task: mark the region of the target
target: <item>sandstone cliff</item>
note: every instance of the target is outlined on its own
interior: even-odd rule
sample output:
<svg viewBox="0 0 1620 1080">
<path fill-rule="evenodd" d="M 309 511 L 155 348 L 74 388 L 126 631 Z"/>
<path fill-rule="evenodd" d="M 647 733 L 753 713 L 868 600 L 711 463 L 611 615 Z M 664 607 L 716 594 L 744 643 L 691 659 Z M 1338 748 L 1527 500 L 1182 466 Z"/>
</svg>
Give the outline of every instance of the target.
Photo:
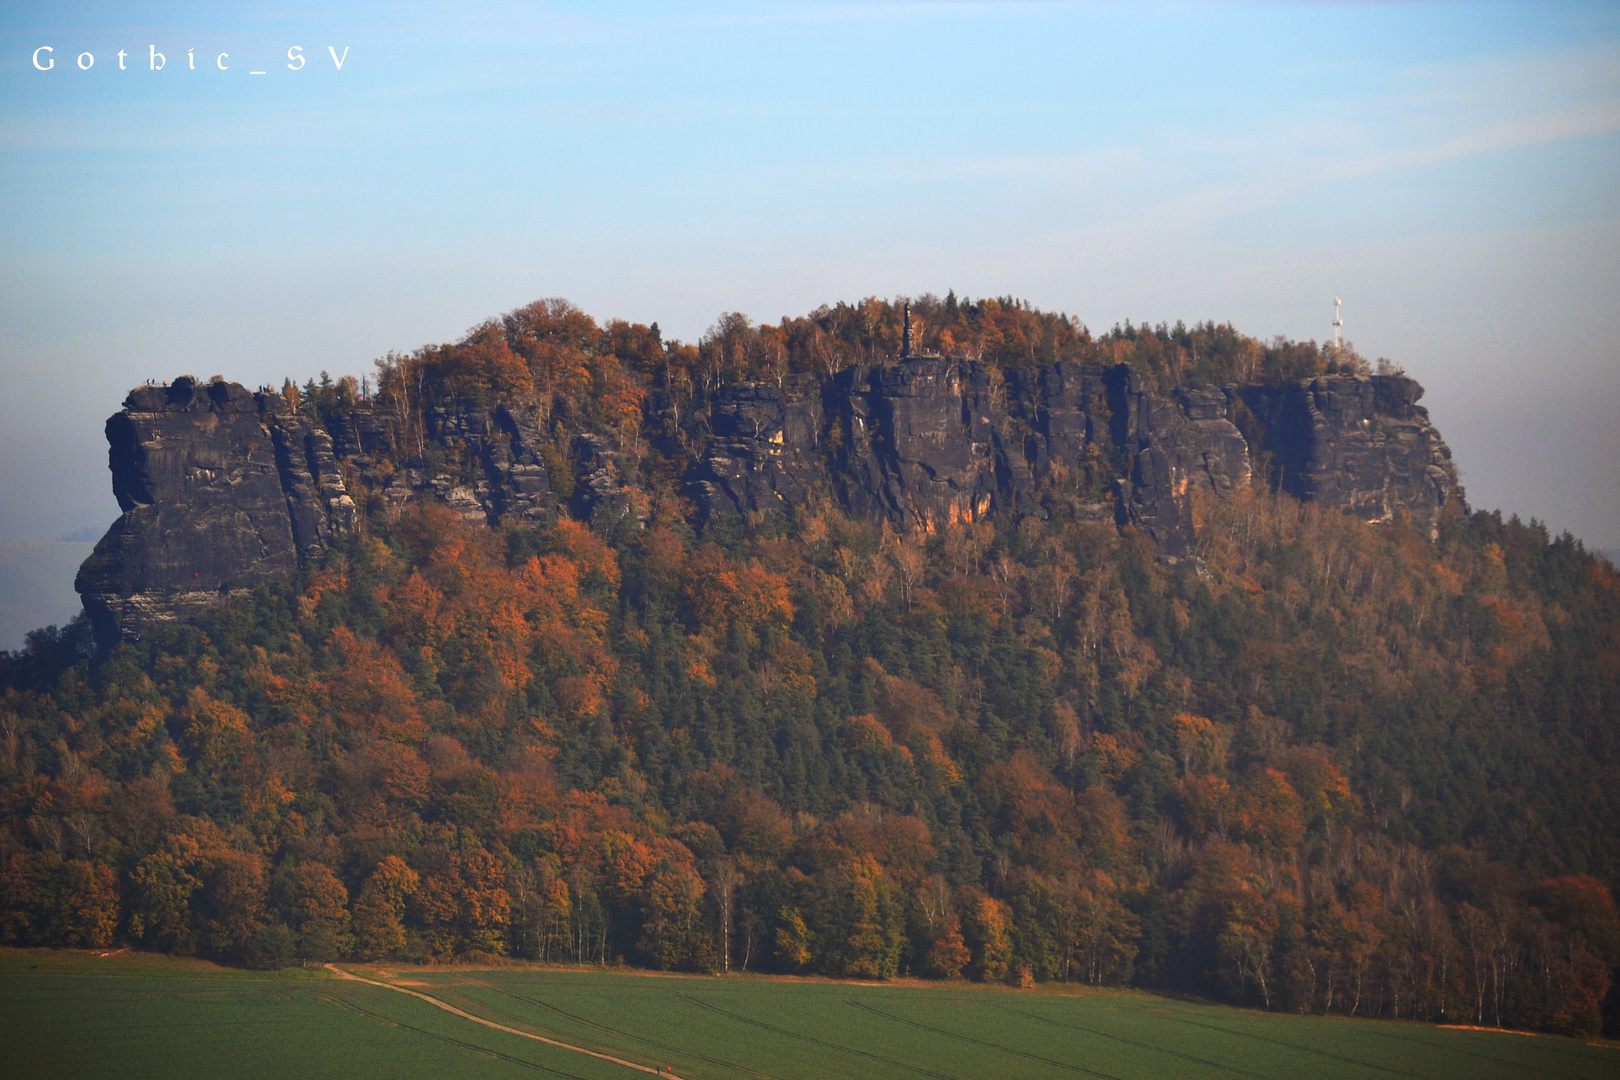
<svg viewBox="0 0 1620 1080">
<path fill-rule="evenodd" d="M 1300 498 L 1325 502 L 1369 521 L 1389 521 L 1398 511 L 1432 523 L 1456 485 L 1450 452 L 1417 400 L 1424 390 L 1413 380 L 1401 375 L 1362 377 L 1335 374 L 1288 386 L 1246 388 L 1241 395 L 1259 423 L 1256 442 L 1268 461 L 1269 483 Z"/>
<path fill-rule="evenodd" d="M 1379 522 L 1402 512 L 1430 525 L 1457 491 L 1448 451 L 1417 401 L 1423 389 L 1406 376 L 1326 376 L 1294 385 L 1154 390 L 1128 365 L 1100 368 L 1065 363 L 1010 369 L 943 357 L 917 357 L 886 365 L 850 367 L 827 379 L 807 374 L 721 387 L 707 400 L 703 438 L 689 453 L 685 484 L 702 521 L 783 510 L 818 494 L 869 520 L 886 520 L 900 531 L 933 532 L 957 522 L 1057 515 L 1142 529 L 1169 558 L 1195 554 L 1197 500 L 1226 497 L 1259 475 L 1275 488 Z M 516 404 L 440 403 L 413 411 L 388 402 L 351 402 L 314 420 L 279 397 L 218 380 L 204 387 L 184 376 L 167 387 L 139 387 L 107 424 L 114 489 L 124 512 L 80 571 L 77 586 L 103 643 L 138 634 L 154 621 L 180 618 L 255 580 L 283 578 L 361 521 L 343 474 L 368 494 L 372 513 L 431 499 L 490 526 L 545 524 L 558 514 L 632 516 L 646 500 L 621 474 L 635 471 L 621 432 L 570 429 L 562 420 Z M 659 424 L 659 402 L 648 400 L 648 436 Z M 546 462 L 569 473 L 552 477 Z"/>
<path fill-rule="evenodd" d="M 1193 544 L 1192 501 L 1199 489 L 1221 496 L 1250 482 L 1248 445 L 1231 419 L 1234 392 L 1204 389 L 1156 395 L 1125 365 L 1103 370 L 1062 363 L 1005 372 L 978 363 L 922 357 L 885 367 L 854 367 L 821 384 L 790 380 L 781 387 L 748 385 L 722 390 L 715 405 L 715 438 L 699 462 L 695 487 L 706 515 L 754 512 L 796 500 L 821 484 L 855 515 L 888 518 L 898 529 L 926 531 L 1000 512 L 1013 515 L 1060 513 L 1141 527 L 1172 555 L 1188 552 Z"/>
<path fill-rule="evenodd" d="M 137 634 L 153 621 L 179 618 L 213 602 L 230 589 L 291 574 L 302 559 L 324 548 L 335 534 L 354 530 L 357 512 L 343 485 L 327 431 L 291 411 L 278 395 L 250 393 L 239 385 L 218 380 L 204 387 L 184 375 L 165 387 L 137 387 L 106 425 L 114 493 L 123 512 L 81 568 L 75 583 L 101 642 Z"/>
</svg>

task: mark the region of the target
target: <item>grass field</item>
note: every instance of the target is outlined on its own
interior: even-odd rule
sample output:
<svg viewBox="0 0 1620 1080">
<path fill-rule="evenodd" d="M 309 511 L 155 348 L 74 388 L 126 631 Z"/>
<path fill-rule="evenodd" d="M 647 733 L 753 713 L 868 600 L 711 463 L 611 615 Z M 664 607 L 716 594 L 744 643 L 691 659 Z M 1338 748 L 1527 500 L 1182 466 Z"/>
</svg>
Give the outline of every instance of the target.
<svg viewBox="0 0 1620 1080">
<path fill-rule="evenodd" d="M 1548 1077 L 1601 1080 L 1620 1077 L 1620 1049 L 1556 1038 L 1442 1029 L 1413 1024 L 1273 1015 L 1130 993 L 1027 992 L 964 986 L 886 986 L 741 978 L 707 979 L 545 969 L 352 969 L 357 975 L 405 985 L 488 1021 L 691 1078 L 891 1077 L 948 1080 L 1065 1076 L 1231 1078 Z M 314 971 L 251 974 L 194 962 L 126 954 L 114 956 L 0 950 L 0 1059 L 7 1077 L 517 1077 L 633 1078 L 646 1073 L 478 1024 L 403 993 Z"/>
</svg>

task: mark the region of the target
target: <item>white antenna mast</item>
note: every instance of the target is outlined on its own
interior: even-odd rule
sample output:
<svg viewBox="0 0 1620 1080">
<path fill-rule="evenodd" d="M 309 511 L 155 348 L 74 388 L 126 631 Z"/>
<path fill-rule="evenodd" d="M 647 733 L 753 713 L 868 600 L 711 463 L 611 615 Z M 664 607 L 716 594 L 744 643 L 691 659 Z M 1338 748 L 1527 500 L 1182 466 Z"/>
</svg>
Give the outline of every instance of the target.
<svg viewBox="0 0 1620 1080">
<path fill-rule="evenodd" d="M 1340 312 L 1340 307 L 1342 302 L 1340 298 L 1335 297 L 1335 315 L 1332 324 L 1334 328 L 1334 339 L 1335 353 L 1342 352 L 1342 332 L 1343 322 Z"/>
</svg>

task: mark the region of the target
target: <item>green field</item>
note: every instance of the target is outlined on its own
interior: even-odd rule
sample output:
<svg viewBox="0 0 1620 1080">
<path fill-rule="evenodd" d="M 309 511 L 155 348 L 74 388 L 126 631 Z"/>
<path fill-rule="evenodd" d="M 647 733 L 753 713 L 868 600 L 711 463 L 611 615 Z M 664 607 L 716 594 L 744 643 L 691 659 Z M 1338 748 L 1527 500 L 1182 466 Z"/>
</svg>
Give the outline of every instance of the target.
<svg viewBox="0 0 1620 1080">
<path fill-rule="evenodd" d="M 1449 1077 L 1478 1080 L 1500 1077 L 1620 1078 L 1620 1049 L 1556 1038 L 1442 1029 L 1413 1024 L 1272 1015 L 1132 993 L 1047 993 L 961 986 L 914 987 L 736 978 L 692 978 L 536 969 L 390 970 L 387 976 L 487 1020 L 693 1078 L 928 1077 L 936 1080 L 1071 1076 L 1136 1078 Z M 0 1056 L 7 1077 L 517 1077 L 632 1078 L 646 1073 L 476 1024 L 405 994 L 316 972 L 249 973 L 154 957 L 3 951 L 0 955 Z"/>
</svg>

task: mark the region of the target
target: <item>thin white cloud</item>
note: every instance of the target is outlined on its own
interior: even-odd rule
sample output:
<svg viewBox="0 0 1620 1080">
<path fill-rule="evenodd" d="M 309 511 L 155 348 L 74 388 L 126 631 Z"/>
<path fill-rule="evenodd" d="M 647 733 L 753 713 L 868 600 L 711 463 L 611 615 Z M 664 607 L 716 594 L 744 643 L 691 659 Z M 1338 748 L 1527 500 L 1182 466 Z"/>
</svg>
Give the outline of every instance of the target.
<svg viewBox="0 0 1620 1080">
<path fill-rule="evenodd" d="M 1389 170 L 1414 167 L 1492 154 L 1514 149 L 1612 133 L 1620 130 L 1620 101 L 1597 102 L 1575 109 L 1552 111 L 1501 121 L 1434 144 L 1371 157 L 1335 166 L 1323 172 L 1320 180 L 1355 178 Z"/>
</svg>

